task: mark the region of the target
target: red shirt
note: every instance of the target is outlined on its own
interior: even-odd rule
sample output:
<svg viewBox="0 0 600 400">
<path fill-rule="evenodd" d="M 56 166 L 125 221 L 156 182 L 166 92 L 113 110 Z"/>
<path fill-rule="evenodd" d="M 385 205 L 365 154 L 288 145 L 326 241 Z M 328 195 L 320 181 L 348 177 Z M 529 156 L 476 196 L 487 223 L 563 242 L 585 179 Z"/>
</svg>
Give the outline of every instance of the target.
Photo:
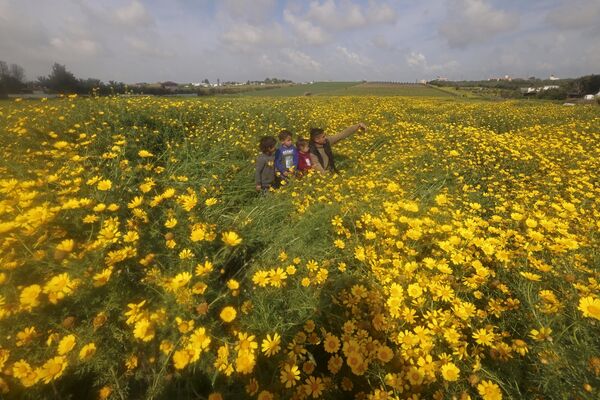
<svg viewBox="0 0 600 400">
<path fill-rule="evenodd" d="M 305 152 L 298 151 L 298 170 L 301 171 L 306 171 L 310 169 L 311 169 L 312 165 L 311 166 L 310 154 L 309 152 L 303 153 Z"/>
</svg>

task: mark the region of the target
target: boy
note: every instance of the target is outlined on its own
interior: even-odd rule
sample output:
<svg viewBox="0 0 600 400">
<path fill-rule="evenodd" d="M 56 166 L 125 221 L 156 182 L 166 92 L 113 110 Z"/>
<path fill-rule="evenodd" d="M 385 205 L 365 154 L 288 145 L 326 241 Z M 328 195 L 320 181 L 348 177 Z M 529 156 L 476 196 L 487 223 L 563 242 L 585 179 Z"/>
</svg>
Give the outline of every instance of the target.
<svg viewBox="0 0 600 400">
<path fill-rule="evenodd" d="M 264 192 L 268 191 L 273 186 L 275 179 L 274 157 L 276 141 L 273 136 L 265 136 L 260 139 L 259 147 L 262 154 L 259 155 L 256 161 L 256 169 L 255 178 L 256 190 Z"/>
<path fill-rule="evenodd" d="M 279 133 L 278 137 L 281 144 L 275 153 L 275 163 L 276 171 L 281 180 L 288 180 L 286 179 L 294 173 L 292 172 L 298 169 L 298 152 L 296 148 L 292 143 L 292 133 L 287 130 L 283 130 Z"/>
<path fill-rule="evenodd" d="M 300 175 L 304 175 L 310 170 L 312 166 L 310 156 L 310 152 L 309 141 L 304 138 L 299 138 L 296 143 L 296 146 L 298 150 L 298 171 Z"/>
</svg>

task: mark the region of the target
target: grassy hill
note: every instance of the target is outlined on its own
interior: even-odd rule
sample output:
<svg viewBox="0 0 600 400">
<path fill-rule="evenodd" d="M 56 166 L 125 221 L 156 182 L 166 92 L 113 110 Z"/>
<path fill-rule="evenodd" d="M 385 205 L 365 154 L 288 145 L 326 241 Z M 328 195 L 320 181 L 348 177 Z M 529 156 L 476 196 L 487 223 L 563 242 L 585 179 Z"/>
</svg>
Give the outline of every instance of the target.
<svg viewBox="0 0 600 400">
<path fill-rule="evenodd" d="M 452 92 L 421 84 L 413 84 L 361 82 L 317 82 L 312 84 L 303 84 L 271 89 L 243 93 L 242 96 L 265 97 L 273 97 L 304 96 L 309 94 L 313 96 L 325 95 L 332 96 L 402 96 L 429 97 L 454 97 Z"/>
<path fill-rule="evenodd" d="M 272 89 L 248 92 L 243 94 L 243 96 L 258 96 L 277 97 L 298 96 L 302 96 L 308 93 L 312 95 L 317 95 L 330 94 L 335 91 L 341 90 L 358 85 L 360 82 L 318 82 L 311 84 L 302 84 Z"/>
</svg>

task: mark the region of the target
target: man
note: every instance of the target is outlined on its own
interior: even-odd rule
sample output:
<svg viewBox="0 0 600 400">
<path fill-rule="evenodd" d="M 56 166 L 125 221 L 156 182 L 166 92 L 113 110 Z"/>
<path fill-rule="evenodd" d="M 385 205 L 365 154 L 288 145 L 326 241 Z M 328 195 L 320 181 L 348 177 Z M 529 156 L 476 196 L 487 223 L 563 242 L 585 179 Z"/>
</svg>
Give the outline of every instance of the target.
<svg viewBox="0 0 600 400">
<path fill-rule="evenodd" d="M 315 170 L 322 173 L 331 172 L 336 172 L 335 162 L 331 147 L 334 144 L 360 130 L 366 130 L 366 126 L 363 122 L 346 128 L 339 133 L 329 137 L 326 136 L 322 128 L 312 128 L 310 132 L 310 156 L 312 165 Z"/>
</svg>

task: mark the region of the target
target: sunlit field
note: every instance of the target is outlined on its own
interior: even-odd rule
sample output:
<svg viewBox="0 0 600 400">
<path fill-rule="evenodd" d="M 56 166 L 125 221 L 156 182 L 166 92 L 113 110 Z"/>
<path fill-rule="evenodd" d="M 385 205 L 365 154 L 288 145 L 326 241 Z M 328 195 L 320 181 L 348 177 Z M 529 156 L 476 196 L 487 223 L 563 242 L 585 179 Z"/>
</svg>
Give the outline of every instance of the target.
<svg viewBox="0 0 600 400">
<path fill-rule="evenodd" d="M 335 399 L 597 399 L 600 392 L 600 110 L 597 106 L 566 107 L 542 102 L 460 102 L 449 98 L 357 97 L 225 98 L 175 100 L 164 98 L 95 98 L 0 102 L 0 302 L 0 391 L 5 398 L 66 398 Z M 259 137 L 286 129 L 306 138 L 311 127 L 323 127 L 330 135 L 363 120 L 369 128 L 333 146 L 340 173 L 334 176 L 306 176 L 264 196 L 255 193 L 253 177 Z"/>
</svg>

